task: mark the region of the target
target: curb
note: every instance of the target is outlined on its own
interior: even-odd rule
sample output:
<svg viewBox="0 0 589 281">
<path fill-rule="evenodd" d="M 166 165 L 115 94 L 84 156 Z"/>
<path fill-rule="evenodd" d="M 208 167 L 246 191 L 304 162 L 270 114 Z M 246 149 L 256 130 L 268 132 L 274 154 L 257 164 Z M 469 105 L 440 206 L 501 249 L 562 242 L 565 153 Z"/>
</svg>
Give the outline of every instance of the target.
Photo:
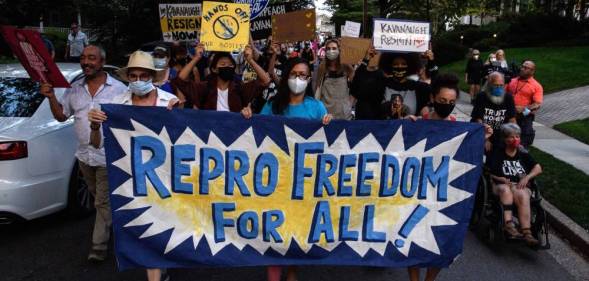
<svg viewBox="0 0 589 281">
<path fill-rule="evenodd" d="M 585 254 L 589 253 L 589 232 L 582 227 L 576 223 L 550 203 L 544 198 L 541 204 L 545 210 L 547 214 L 548 221 L 553 228 L 575 247 Z"/>
</svg>

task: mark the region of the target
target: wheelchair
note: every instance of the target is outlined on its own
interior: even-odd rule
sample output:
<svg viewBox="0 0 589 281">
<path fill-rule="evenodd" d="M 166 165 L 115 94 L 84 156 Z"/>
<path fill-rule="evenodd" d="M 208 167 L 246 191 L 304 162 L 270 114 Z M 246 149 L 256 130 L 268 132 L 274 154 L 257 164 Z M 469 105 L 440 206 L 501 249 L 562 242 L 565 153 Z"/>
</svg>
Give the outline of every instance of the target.
<svg viewBox="0 0 589 281">
<path fill-rule="evenodd" d="M 470 222 L 470 228 L 482 239 L 491 244 L 500 244 L 506 242 L 524 242 L 523 239 L 515 238 L 508 238 L 503 229 L 504 223 L 504 208 L 500 201 L 499 197 L 492 192 L 491 177 L 489 171 L 485 170 L 480 178 L 475 196 L 475 201 L 473 211 Z M 537 182 L 533 179 L 530 183 L 532 193 L 530 198 L 531 220 L 531 227 L 532 235 L 541 243 L 533 248 L 537 249 L 550 249 L 547 215 L 541 204 L 542 199 Z M 519 227 L 517 209 L 513 210 L 513 220 Z"/>
</svg>

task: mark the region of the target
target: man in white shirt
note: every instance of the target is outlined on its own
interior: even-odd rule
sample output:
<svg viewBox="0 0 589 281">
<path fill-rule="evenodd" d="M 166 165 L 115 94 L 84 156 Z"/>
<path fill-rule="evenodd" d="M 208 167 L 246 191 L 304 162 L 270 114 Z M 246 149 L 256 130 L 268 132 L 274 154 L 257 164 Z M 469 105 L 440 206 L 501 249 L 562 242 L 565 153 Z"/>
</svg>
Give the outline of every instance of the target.
<svg viewBox="0 0 589 281">
<path fill-rule="evenodd" d="M 88 38 L 85 33 L 79 30 L 79 27 L 77 23 L 72 23 L 71 28 L 71 32 L 68 36 L 68 39 L 66 47 L 65 55 L 65 59 L 71 62 L 80 62 L 80 57 L 85 47 L 89 45 Z"/>
<path fill-rule="evenodd" d="M 88 113 L 90 109 L 98 107 L 100 103 L 108 103 L 125 92 L 127 87 L 103 71 L 106 56 L 104 50 L 97 46 L 89 45 L 83 51 L 80 57 L 80 62 L 85 78 L 72 83 L 71 88 L 66 90 L 61 100 L 57 101 L 52 85 L 46 83 L 41 86 L 40 92 L 48 98 L 52 114 L 56 120 L 63 122 L 74 115 L 74 128 L 79 142 L 76 155 L 80 169 L 88 186 L 89 191 L 95 196 L 96 218 L 93 233 L 92 246 L 87 260 L 94 261 L 102 261 L 106 259 L 110 236 L 111 218 L 105 154 L 102 148 L 98 149 L 90 146 L 90 136 L 91 128 L 88 119 Z"/>
</svg>

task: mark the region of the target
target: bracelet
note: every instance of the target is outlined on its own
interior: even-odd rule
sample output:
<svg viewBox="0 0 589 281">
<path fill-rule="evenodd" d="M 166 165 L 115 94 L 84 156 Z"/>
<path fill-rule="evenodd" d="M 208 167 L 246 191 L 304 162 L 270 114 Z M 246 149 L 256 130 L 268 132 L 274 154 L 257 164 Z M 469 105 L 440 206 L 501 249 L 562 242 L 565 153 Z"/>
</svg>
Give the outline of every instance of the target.
<svg viewBox="0 0 589 281">
<path fill-rule="evenodd" d="M 100 129 L 101 125 L 102 124 L 95 124 L 91 123 L 90 126 L 91 130 L 96 131 Z"/>
</svg>

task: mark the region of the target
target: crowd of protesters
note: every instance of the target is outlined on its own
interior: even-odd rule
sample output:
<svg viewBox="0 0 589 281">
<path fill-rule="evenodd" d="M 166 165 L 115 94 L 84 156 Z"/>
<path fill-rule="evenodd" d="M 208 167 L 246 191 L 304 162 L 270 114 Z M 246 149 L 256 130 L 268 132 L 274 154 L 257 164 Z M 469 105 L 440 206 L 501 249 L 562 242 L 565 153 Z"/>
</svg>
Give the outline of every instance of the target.
<svg viewBox="0 0 589 281">
<path fill-rule="evenodd" d="M 88 260 L 100 262 L 106 260 L 110 236 L 111 218 L 101 125 L 108 117 L 100 109 L 100 104 L 113 103 L 137 106 L 159 106 L 183 108 L 187 110 L 206 110 L 239 112 L 247 119 L 257 114 L 316 120 L 328 125 L 332 119 L 351 120 L 379 120 L 396 119 L 457 121 L 452 113 L 459 99 L 458 76 L 439 73 L 431 49 L 422 54 L 394 53 L 380 53 L 370 46 L 363 60 L 353 65 L 341 63 L 339 39 L 332 38 L 321 43 L 316 40 L 296 43 L 273 42 L 271 37 L 261 42 L 252 42 L 239 54 L 207 51 L 202 44 L 195 44 L 193 51 L 180 44 L 156 46 L 152 52 L 135 51 L 131 54 L 127 65 L 117 73 L 127 86 L 103 70 L 107 56 L 101 47 L 88 44 L 86 37 L 74 23 L 69 39 L 66 55 L 69 60 L 79 62 L 86 78 L 73 83 L 60 100 L 56 98 L 52 85 L 43 84 L 40 91 L 48 98 L 55 119 L 62 122 L 75 115 L 75 129 L 79 144 L 76 154 L 82 172 L 95 199 L 96 217 Z M 529 229 L 529 194 L 526 190 L 529 181 L 541 172 L 541 168 L 520 145 L 527 148 L 534 141 L 532 122 L 542 103 L 542 87 L 534 78 L 536 66 L 532 60 L 522 62 L 518 76 L 507 63 L 504 51 L 499 50 L 489 55 L 489 59 L 483 63 L 479 50 L 472 50 L 466 69 L 465 81 L 470 85 L 469 94 L 474 105 L 470 121 L 484 124 L 486 141 L 485 146 L 495 185 L 494 189 L 505 205 L 510 206 L 515 202 L 520 209 L 521 233 L 513 224 L 509 207 L 505 215 L 505 231 L 512 237 L 523 236 L 528 244 L 538 244 Z M 165 270 L 147 269 L 148 280 L 165 280 L 170 279 Z M 280 280 L 281 267 L 268 267 L 268 281 Z M 521 168 L 517 174 L 503 174 L 501 166 L 508 162 Z M 428 268 L 425 280 L 435 280 L 440 268 Z M 287 281 L 296 281 L 296 268 L 288 267 Z M 409 268 L 410 280 L 419 280 L 419 268 Z"/>
</svg>

